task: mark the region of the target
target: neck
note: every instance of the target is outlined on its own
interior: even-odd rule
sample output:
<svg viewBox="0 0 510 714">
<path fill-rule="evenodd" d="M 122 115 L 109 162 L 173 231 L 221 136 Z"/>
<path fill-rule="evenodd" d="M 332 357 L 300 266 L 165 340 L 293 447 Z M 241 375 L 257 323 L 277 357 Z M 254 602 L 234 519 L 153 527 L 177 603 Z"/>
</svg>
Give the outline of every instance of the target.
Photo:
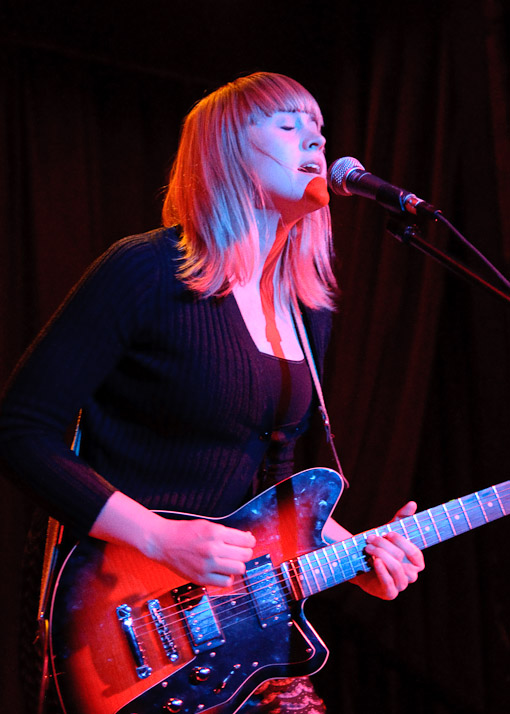
<svg viewBox="0 0 510 714">
<path fill-rule="evenodd" d="M 257 328 L 259 335 L 259 342 L 264 345 L 263 351 L 267 351 L 278 357 L 286 358 L 288 349 L 293 354 L 301 354 L 292 322 L 290 306 L 286 298 L 282 298 L 278 283 L 279 275 L 277 271 L 280 256 L 293 224 L 285 224 L 276 211 L 255 211 L 256 229 L 252 235 L 255 259 L 254 270 L 249 280 L 241 286 L 234 286 L 234 291 L 239 305 L 241 305 L 245 322 Z"/>
<path fill-rule="evenodd" d="M 278 211 L 269 209 L 270 210 L 255 209 L 255 215 L 258 234 L 258 250 L 259 258 L 258 265 L 254 273 L 259 280 L 264 273 L 274 265 L 284 245 L 288 238 L 289 233 L 293 226 L 297 223 L 297 219 L 292 221 L 286 221 Z"/>
</svg>

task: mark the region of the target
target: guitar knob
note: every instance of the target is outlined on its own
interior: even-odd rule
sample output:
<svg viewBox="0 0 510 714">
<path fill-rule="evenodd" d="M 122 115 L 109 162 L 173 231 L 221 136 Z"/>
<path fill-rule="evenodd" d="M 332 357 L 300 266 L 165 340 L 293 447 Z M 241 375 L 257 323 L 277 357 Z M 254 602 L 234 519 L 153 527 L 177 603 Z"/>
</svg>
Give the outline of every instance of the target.
<svg viewBox="0 0 510 714">
<path fill-rule="evenodd" d="M 171 698 L 163 707 L 164 712 L 168 712 L 171 714 L 176 714 L 181 711 L 184 703 L 182 699 L 176 698 Z"/>
<path fill-rule="evenodd" d="M 196 684 L 207 681 L 211 673 L 211 668 L 205 666 L 200 667 L 196 667 L 191 671 L 190 675 L 190 679 L 191 683 Z"/>
</svg>

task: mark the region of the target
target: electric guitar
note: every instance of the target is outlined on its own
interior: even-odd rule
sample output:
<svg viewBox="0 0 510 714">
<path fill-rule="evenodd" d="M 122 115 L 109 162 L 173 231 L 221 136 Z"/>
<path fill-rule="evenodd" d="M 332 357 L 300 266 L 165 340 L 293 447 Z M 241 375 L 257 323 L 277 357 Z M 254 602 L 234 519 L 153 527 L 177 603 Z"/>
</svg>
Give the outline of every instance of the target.
<svg viewBox="0 0 510 714">
<path fill-rule="evenodd" d="M 298 473 L 266 491 L 226 517 L 214 520 L 228 526 L 251 531 L 257 540 L 254 558 L 246 566 L 246 573 L 229 588 L 205 588 L 189 583 L 131 548 L 107 544 L 91 539 L 80 542 L 71 552 L 58 574 L 50 611 L 50 656 L 59 697 L 66 714 L 151 714 L 180 713 L 234 714 L 261 683 L 272 678 L 310 674 L 321 668 L 328 656 L 327 648 L 302 613 L 305 598 L 371 569 L 364 551 L 368 534 L 396 531 L 423 549 L 510 513 L 510 480 L 334 544 L 324 543 L 321 530 L 342 493 L 342 482 L 337 472 L 320 467 Z M 166 517 L 190 518 L 198 516 L 161 512 Z"/>
</svg>

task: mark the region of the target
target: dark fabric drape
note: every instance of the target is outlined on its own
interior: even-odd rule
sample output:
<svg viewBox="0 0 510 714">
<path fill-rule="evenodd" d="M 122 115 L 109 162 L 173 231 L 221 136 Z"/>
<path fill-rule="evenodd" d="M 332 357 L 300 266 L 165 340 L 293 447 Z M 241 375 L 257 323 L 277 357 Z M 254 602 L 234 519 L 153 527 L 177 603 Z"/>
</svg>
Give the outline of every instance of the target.
<svg viewBox="0 0 510 714">
<path fill-rule="evenodd" d="M 434 204 L 504 272 L 510 273 L 510 101 L 509 12 L 503 0 L 423 2 L 313 3 L 300 0 L 291 13 L 268 14 L 269 5 L 249 6 L 250 23 L 232 15 L 236 37 L 232 47 L 198 28 L 189 15 L 181 29 L 203 52 L 201 78 L 194 78 L 184 53 L 151 52 L 151 70 L 126 55 L 74 53 L 62 34 L 60 47 L 12 34 L 1 45 L 0 181 L 1 375 L 2 384 L 24 349 L 89 262 L 117 238 L 158 225 L 161 193 L 183 115 L 209 85 L 258 68 L 290 73 L 316 93 L 325 113 L 329 158 L 354 155 L 373 173 L 407 188 Z M 341 295 L 327 367 L 326 397 L 344 470 L 352 484 L 337 508 L 337 518 L 355 532 L 385 522 L 409 498 L 422 509 L 509 478 L 508 435 L 510 329 L 507 305 L 462 281 L 428 258 L 387 234 L 384 210 L 366 199 L 331 199 Z M 391 603 L 377 601 L 348 584 L 310 599 L 306 609 L 332 651 L 328 665 L 314 678 L 332 713 L 502 714 L 510 708 L 510 632 L 507 542 L 509 523 L 504 519 L 426 552 L 427 568 L 417 584 Z M 1 524 L 3 573 L 0 595 L 4 618 L 0 701 L 14 714 L 21 712 L 22 697 L 14 663 L 17 644 L 21 552 L 33 505 L 11 482 L 2 481 Z M 426 226 L 423 237 L 476 266 L 468 252 L 439 225 Z M 305 451 L 315 463 L 332 464 L 321 435 Z M 135 40 L 143 18 L 117 19 Z M 271 30 L 272 44 L 257 41 Z M 269 16 L 277 25 L 267 31 Z"/>
<path fill-rule="evenodd" d="M 389 519 L 398 506 L 412 497 L 421 509 L 508 478 L 509 321 L 507 305 L 464 283 L 427 258 L 384 233 L 386 218 L 378 207 L 354 198 L 333 203 L 342 297 L 330 358 L 329 400 L 339 448 L 353 486 L 338 509 L 338 517 L 355 531 Z M 510 185 L 504 178 L 509 141 L 508 58 L 502 56 L 505 28 L 498 3 L 450 3 L 440 8 L 414 4 L 390 25 L 382 12 L 374 20 L 362 53 L 352 44 L 341 58 L 347 65 L 336 88 L 336 108 L 332 129 L 335 156 L 354 154 L 374 173 L 398 185 L 408 187 L 437 206 L 499 267 L 508 270 L 506 214 Z M 354 589 L 327 593 L 328 627 L 336 648 L 327 672 L 341 671 L 341 687 L 327 693 L 335 712 L 505 712 L 508 708 L 509 621 L 503 610 L 509 591 L 504 542 L 507 524 L 502 522 L 426 553 L 428 568 L 418 584 L 392 604 L 370 601 Z M 429 226 L 424 236 L 474 266 L 479 265 L 441 228 Z"/>
</svg>

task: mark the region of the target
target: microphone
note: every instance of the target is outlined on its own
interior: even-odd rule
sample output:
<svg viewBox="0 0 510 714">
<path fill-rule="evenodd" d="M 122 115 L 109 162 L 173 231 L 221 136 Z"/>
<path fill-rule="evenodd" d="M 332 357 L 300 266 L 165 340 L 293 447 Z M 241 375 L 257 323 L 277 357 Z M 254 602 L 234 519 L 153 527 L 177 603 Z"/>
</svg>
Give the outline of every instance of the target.
<svg viewBox="0 0 510 714">
<path fill-rule="evenodd" d="M 426 216 L 435 220 L 439 211 L 432 205 L 419 198 L 414 194 L 390 184 L 368 172 L 358 160 L 352 157 L 343 157 L 334 162 L 328 170 L 328 183 L 330 188 L 335 194 L 343 196 L 359 195 L 374 200 L 388 210 L 394 213 L 401 213 L 406 212 L 416 215 Z"/>
</svg>

